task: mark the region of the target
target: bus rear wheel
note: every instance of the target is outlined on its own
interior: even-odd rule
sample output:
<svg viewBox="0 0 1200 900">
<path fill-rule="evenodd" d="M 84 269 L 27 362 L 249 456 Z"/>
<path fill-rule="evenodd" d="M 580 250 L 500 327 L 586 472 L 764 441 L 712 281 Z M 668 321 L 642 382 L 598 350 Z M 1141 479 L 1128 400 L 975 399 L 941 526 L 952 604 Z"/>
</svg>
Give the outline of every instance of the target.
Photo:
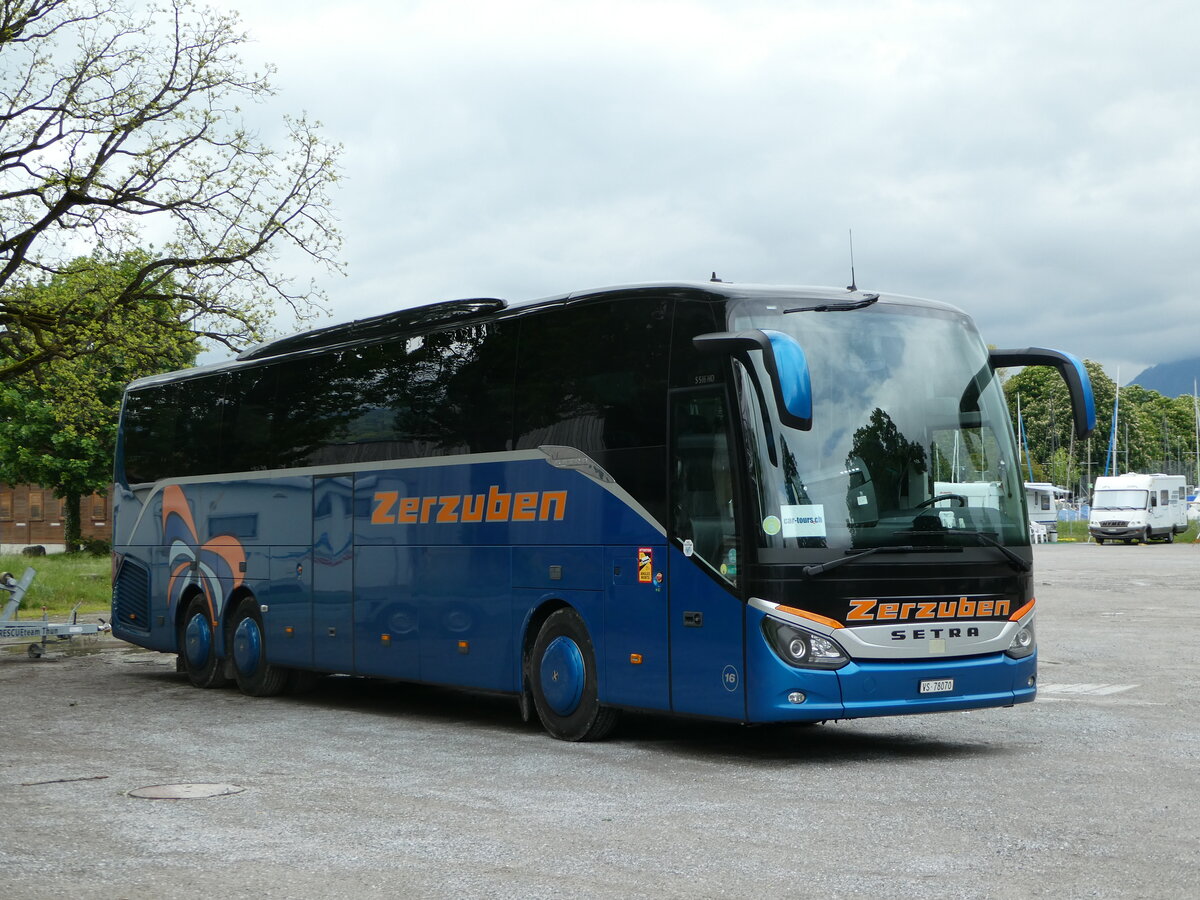
<svg viewBox="0 0 1200 900">
<path fill-rule="evenodd" d="M 598 700 L 598 684 L 593 645 L 584 623 L 575 610 L 565 607 L 551 614 L 541 628 L 532 647 L 526 670 L 538 716 L 547 732 L 557 739 L 571 741 L 599 740 L 607 736 L 616 725 L 618 714 L 616 710 L 601 706 Z"/>
<path fill-rule="evenodd" d="M 224 673 L 224 661 L 216 652 L 213 623 L 210 617 L 208 600 L 201 594 L 196 594 L 188 602 L 185 613 L 180 625 L 179 642 L 179 653 L 183 669 L 194 686 L 201 688 L 217 688 L 226 686 L 229 680 Z"/>
<path fill-rule="evenodd" d="M 284 668 L 270 664 L 266 660 L 264 632 L 258 602 L 252 597 L 246 597 L 239 604 L 233 620 L 232 658 L 238 687 L 246 695 L 260 697 L 279 695 L 288 684 L 288 671 Z"/>
</svg>

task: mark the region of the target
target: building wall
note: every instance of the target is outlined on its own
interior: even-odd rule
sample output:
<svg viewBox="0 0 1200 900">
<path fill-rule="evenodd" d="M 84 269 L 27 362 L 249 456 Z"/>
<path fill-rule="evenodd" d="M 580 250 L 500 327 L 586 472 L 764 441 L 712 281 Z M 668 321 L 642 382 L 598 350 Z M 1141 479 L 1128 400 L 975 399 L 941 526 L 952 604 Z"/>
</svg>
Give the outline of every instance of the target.
<svg viewBox="0 0 1200 900">
<path fill-rule="evenodd" d="M 27 546 L 42 545 L 49 552 L 59 552 L 65 549 L 64 536 L 63 501 L 55 497 L 51 489 L 30 485 L 9 485 L 0 483 L 0 552 L 10 553 L 19 552 Z M 110 494 L 106 492 L 82 498 L 80 512 L 82 534 L 84 538 L 111 540 Z"/>
</svg>

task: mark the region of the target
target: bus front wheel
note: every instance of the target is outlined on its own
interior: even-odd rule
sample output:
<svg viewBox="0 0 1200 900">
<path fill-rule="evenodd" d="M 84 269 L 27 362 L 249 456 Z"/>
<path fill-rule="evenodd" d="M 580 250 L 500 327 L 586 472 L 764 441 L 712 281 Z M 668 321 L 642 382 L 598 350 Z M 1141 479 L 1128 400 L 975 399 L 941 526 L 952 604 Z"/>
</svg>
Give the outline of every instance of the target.
<svg viewBox="0 0 1200 900">
<path fill-rule="evenodd" d="M 593 645 L 583 621 L 575 610 L 565 607 L 551 614 L 541 628 L 533 645 L 526 671 L 538 715 L 546 731 L 557 739 L 571 741 L 599 740 L 608 735 L 616 724 L 618 711 L 599 705 L 598 684 Z"/>
<path fill-rule="evenodd" d="M 233 620 L 232 656 L 238 688 L 245 694 L 258 697 L 273 696 L 282 692 L 287 685 L 288 673 L 286 669 L 266 662 L 264 631 L 258 603 L 252 596 L 242 600 L 238 607 Z"/>
<path fill-rule="evenodd" d="M 225 676 L 223 661 L 216 653 L 213 624 L 210 615 L 208 602 L 203 594 L 196 594 L 188 602 L 179 633 L 179 654 L 189 680 L 194 686 L 202 688 L 219 688 L 229 683 Z"/>
</svg>

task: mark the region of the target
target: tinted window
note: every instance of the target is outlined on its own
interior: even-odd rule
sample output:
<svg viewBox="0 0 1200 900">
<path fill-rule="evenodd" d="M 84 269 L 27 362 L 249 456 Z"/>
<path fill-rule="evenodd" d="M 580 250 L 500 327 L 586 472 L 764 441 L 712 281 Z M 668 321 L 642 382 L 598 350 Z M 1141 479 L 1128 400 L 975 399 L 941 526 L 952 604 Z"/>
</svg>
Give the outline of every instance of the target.
<svg viewBox="0 0 1200 900">
<path fill-rule="evenodd" d="M 228 377 L 229 392 L 222 419 L 222 463 L 225 470 L 232 472 L 261 470 L 271 468 L 268 451 L 274 415 L 276 369 L 267 365 L 233 372 Z"/>
<path fill-rule="evenodd" d="M 512 447 L 512 402 L 517 326 L 506 323 L 489 323 L 409 339 L 404 346 L 394 346 L 395 383 L 398 389 L 389 393 L 388 401 L 394 412 L 394 426 L 397 438 L 411 443 L 417 456 L 504 451 Z"/>
<path fill-rule="evenodd" d="M 728 357 L 719 353 L 701 353 L 696 351 L 692 343 L 693 338 L 701 334 L 724 331 L 725 327 L 716 317 L 721 308 L 710 302 L 690 301 L 679 301 L 676 306 L 672 339 L 671 374 L 671 387 L 676 388 L 685 388 L 709 385 L 724 381 Z"/>
<path fill-rule="evenodd" d="M 668 301 L 643 296 L 545 311 L 522 320 L 516 394 L 516 449 L 529 449 L 544 445 L 563 445 L 580 449 L 598 462 L 656 518 L 664 519 L 666 506 L 666 382 L 670 327 Z"/>
<path fill-rule="evenodd" d="M 128 393 L 124 403 L 123 424 L 125 476 L 128 483 L 150 482 L 178 466 L 176 435 L 178 383 L 157 388 Z"/>
<path fill-rule="evenodd" d="M 594 455 L 605 451 L 665 444 L 665 385 L 669 327 L 666 302 L 645 297 L 552 310 L 522 320 L 517 394 L 517 449 L 526 449 L 548 444 L 570 445 Z"/>
</svg>

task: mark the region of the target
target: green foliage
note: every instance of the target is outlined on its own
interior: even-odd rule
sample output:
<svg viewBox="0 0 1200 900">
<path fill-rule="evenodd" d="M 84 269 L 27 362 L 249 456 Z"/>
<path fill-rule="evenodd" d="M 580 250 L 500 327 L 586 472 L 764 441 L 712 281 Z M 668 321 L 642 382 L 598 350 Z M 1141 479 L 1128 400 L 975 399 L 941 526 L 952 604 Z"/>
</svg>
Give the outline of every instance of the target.
<svg viewBox="0 0 1200 900">
<path fill-rule="evenodd" d="M 108 314 L 107 328 L 120 331 L 124 338 L 115 344 L 96 343 L 87 354 L 58 359 L 0 383 L 0 481 L 46 485 L 68 501 L 66 541 L 71 548 L 79 542 L 78 498 L 106 489 L 111 479 L 117 422 L 124 384 L 135 378 L 193 364 L 197 350 L 196 336 L 179 319 L 185 312 L 182 301 L 161 298 L 145 300 L 133 307 L 110 309 L 109 298 L 150 256 L 140 250 L 116 259 L 78 259 L 64 272 L 20 290 L 23 302 L 52 316 L 65 307 L 72 307 L 82 319 Z M 8 360 L 0 353 L 0 368 Z"/>
<path fill-rule="evenodd" d="M 1069 393 L 1059 373 L 1047 367 L 1028 367 L 1006 381 L 1004 387 L 1014 425 L 1018 425 L 1018 398 L 1035 480 L 1047 481 L 1086 493 L 1089 472 L 1091 481 L 1105 472 L 1116 386 L 1097 363 L 1085 360 L 1095 397 L 1098 425 L 1089 440 L 1081 441 L 1074 436 Z M 1187 475 L 1192 482 L 1195 476 L 1195 422 L 1192 397 L 1168 398 L 1136 385 L 1121 388 L 1116 468 L 1119 472 L 1162 472 Z M 1022 464 L 1023 477 L 1028 478 L 1028 464 Z"/>
<path fill-rule="evenodd" d="M 300 319 L 318 310 L 312 288 L 297 290 L 270 266 L 278 249 L 289 245 L 334 270 L 341 237 L 331 223 L 328 191 L 336 181 L 340 148 L 322 141 L 317 123 L 289 119 L 282 151 L 264 145 L 241 124 L 238 105 L 270 97 L 269 73 L 247 73 L 237 53 L 245 40 L 236 15 L 202 7 L 192 0 L 165 0 L 147 5 L 126 0 L 7 0 L 0 7 L 0 284 L 0 382 L 25 374 L 53 360 L 86 356 L 102 346 L 137 353 L 121 320 L 130 313 L 168 328 L 182 319 L 195 334 L 233 348 L 257 337 L 276 303 L 288 304 Z M 46 294 L 45 278 L 80 278 L 77 259 L 82 252 L 97 260 L 128 258 L 136 248 L 148 246 L 147 228 L 163 241 L 87 303 L 58 302 Z"/>
<path fill-rule="evenodd" d="M 1088 523 L 1085 519 L 1071 522 L 1065 521 L 1058 521 L 1058 541 L 1088 542 L 1089 538 Z M 1193 544 L 1200 536 L 1200 522 L 1189 520 L 1186 531 L 1174 537 L 1175 546 L 1187 546 Z M 1189 548 L 1188 552 L 1195 553 L 1195 548 Z M 1114 544 L 1110 546 L 1118 546 Z"/>
<path fill-rule="evenodd" d="M 112 545 L 111 541 L 98 538 L 84 538 L 81 542 L 81 548 L 82 552 L 90 556 L 111 559 Z"/>
</svg>

